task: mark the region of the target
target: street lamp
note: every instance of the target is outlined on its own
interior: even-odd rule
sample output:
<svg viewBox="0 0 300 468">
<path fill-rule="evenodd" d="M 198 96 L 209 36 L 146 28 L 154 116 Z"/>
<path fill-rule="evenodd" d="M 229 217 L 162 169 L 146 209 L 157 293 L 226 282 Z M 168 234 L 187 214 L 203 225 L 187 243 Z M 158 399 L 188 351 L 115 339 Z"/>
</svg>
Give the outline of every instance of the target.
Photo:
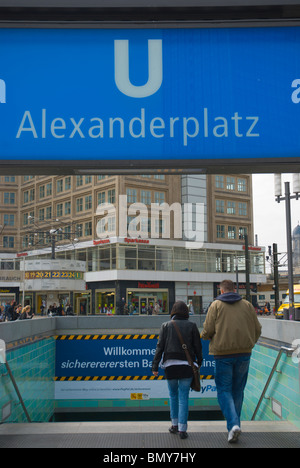
<svg viewBox="0 0 300 468">
<path fill-rule="evenodd" d="M 52 228 L 48 230 L 44 230 L 34 223 L 34 218 L 30 214 L 27 218 L 33 220 L 34 225 L 36 230 L 28 232 L 36 237 L 40 234 L 44 235 L 43 236 L 43 242 L 45 236 L 46 240 L 50 235 L 51 255 L 51 259 L 55 259 L 55 253 L 57 238 L 58 235 L 63 233 L 62 227 Z M 69 230 L 64 233 L 64 238 L 69 240 L 71 242 L 76 243 L 80 240 L 77 237 L 78 233 L 75 227 L 74 231 Z M 71 222 L 70 223 L 57 219 L 55 219 L 54 221 L 68 227 L 68 228 L 75 223 Z M 45 245 L 40 240 L 37 242 L 32 242 L 29 244 L 33 246 L 36 245 Z"/>
<path fill-rule="evenodd" d="M 294 199 L 298 200 L 300 193 L 300 174 L 293 174 L 293 179 L 294 191 L 295 195 L 291 195 L 290 190 L 290 183 L 285 181 L 285 197 L 282 196 L 281 185 L 281 174 L 274 174 L 275 190 L 275 196 L 278 203 L 285 200 L 286 214 L 286 227 L 287 245 L 288 267 L 288 274 L 289 296 L 289 318 L 295 321 L 294 295 L 293 272 L 292 244 L 291 219 L 291 213 L 290 200 Z"/>
</svg>

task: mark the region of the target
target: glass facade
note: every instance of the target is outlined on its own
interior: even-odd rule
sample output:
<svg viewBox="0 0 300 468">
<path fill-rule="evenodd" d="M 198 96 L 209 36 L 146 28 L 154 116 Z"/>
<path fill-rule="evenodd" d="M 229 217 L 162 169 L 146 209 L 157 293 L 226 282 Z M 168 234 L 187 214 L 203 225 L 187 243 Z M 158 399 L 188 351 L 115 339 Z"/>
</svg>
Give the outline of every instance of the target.
<svg viewBox="0 0 300 468">
<path fill-rule="evenodd" d="M 212 249 L 207 248 L 199 249 L 186 249 L 185 247 L 154 245 L 139 243 L 132 245 L 120 243 L 115 244 L 108 244 L 80 249 L 65 250 L 56 252 L 56 257 L 59 258 L 82 260 L 87 262 L 87 271 L 120 270 L 140 270 L 163 271 L 181 271 L 219 273 L 234 273 L 236 270 L 236 263 L 237 261 L 239 273 L 245 271 L 245 252 L 240 250 Z M 265 270 L 264 251 L 249 251 L 250 263 L 250 274 L 265 274 Z M 39 258 L 45 258 L 45 256 L 40 255 Z"/>
<path fill-rule="evenodd" d="M 168 290 L 158 289 L 151 289 L 146 291 L 139 289 L 128 288 L 126 296 L 127 296 L 128 311 L 129 315 L 141 314 L 142 315 L 150 315 L 167 314 L 169 311 L 169 297 Z"/>
<path fill-rule="evenodd" d="M 107 239 L 96 241 L 91 245 L 81 248 L 56 249 L 56 259 L 77 260 L 86 262 L 86 273 L 95 273 L 86 277 L 86 291 L 51 291 L 41 290 L 37 293 L 25 291 L 25 303 L 29 303 L 37 314 L 41 314 L 41 303 L 43 298 L 47 305 L 54 303 L 63 305 L 66 314 L 68 302 L 72 305 L 72 312 L 76 315 L 104 314 L 109 315 L 119 314 L 140 315 L 168 314 L 176 298 L 187 300 L 194 313 L 200 313 L 215 295 L 212 289 L 215 281 L 214 274 L 235 274 L 237 267 L 239 273 L 245 273 L 245 252 L 238 245 L 236 251 L 228 248 L 208 248 L 216 245 L 207 244 L 207 248 L 196 249 L 186 248 L 185 242 L 154 242 L 149 239 Z M 249 250 L 250 261 L 249 274 L 265 275 L 264 251 L 256 250 Z M 4 267 L 19 270 L 21 262 L 26 269 L 26 260 L 20 259 L 11 259 L 0 262 L 0 267 Z M 43 250 L 34 256 L 30 256 L 30 260 L 51 258 L 51 252 Z M 123 271 L 132 270 L 116 279 L 108 273 L 115 270 Z M 168 272 L 185 272 L 181 279 L 175 281 Z M 201 273 L 211 273 L 210 279 L 201 279 Z M 164 281 L 157 281 L 158 276 L 163 277 Z M 162 275 L 157 275 L 156 272 L 166 272 Z M 8 297 L 1 297 L 3 302 Z M 20 300 L 22 295 L 20 290 Z M 193 285 L 189 286 L 191 281 Z M 17 292 L 19 296 L 19 287 Z"/>
<path fill-rule="evenodd" d="M 116 308 L 115 299 L 116 296 L 115 289 L 106 289 L 104 290 L 96 290 L 95 293 L 95 314 L 99 314 L 114 315 L 115 313 L 115 306 Z"/>
</svg>

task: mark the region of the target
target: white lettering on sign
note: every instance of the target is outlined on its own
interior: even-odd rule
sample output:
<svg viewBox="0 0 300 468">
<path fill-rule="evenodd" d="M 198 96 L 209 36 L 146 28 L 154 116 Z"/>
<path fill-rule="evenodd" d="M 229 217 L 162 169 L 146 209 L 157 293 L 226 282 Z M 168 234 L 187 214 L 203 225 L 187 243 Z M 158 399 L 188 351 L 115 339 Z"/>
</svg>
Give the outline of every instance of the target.
<svg viewBox="0 0 300 468">
<path fill-rule="evenodd" d="M 149 97 L 158 91 L 161 86 L 163 77 L 162 54 L 162 40 L 148 40 L 148 80 L 146 84 L 141 86 L 136 86 L 131 83 L 129 76 L 130 76 L 129 69 L 129 51 L 128 40 L 114 40 L 115 56 L 115 82 L 119 90 L 124 94 L 130 97 L 139 98 Z"/>
<path fill-rule="evenodd" d="M 293 88 L 297 88 L 293 92 L 291 96 L 292 102 L 296 104 L 298 104 L 300 101 L 300 79 L 294 79 L 291 86 Z"/>
<path fill-rule="evenodd" d="M 0 103 L 6 103 L 6 84 L 4 80 L 0 79 Z"/>
<path fill-rule="evenodd" d="M 139 116 L 130 117 L 109 117 L 105 120 L 99 116 L 87 117 L 76 117 L 64 118 L 60 116 L 48 120 L 47 109 L 42 109 L 40 117 L 33 117 L 30 110 L 25 110 L 16 134 L 17 139 L 29 134 L 35 139 L 42 138 L 42 139 L 51 138 L 60 139 L 91 138 L 128 139 L 126 138 L 142 139 L 151 137 L 155 139 L 168 138 L 178 138 L 183 146 L 187 146 L 193 140 L 197 138 L 251 138 L 260 136 L 258 128 L 259 116 L 241 116 L 238 112 L 234 112 L 232 116 L 227 117 L 221 116 L 210 116 L 207 108 L 198 116 L 162 118 L 158 116 L 148 117 L 145 108 L 141 108 Z"/>
</svg>

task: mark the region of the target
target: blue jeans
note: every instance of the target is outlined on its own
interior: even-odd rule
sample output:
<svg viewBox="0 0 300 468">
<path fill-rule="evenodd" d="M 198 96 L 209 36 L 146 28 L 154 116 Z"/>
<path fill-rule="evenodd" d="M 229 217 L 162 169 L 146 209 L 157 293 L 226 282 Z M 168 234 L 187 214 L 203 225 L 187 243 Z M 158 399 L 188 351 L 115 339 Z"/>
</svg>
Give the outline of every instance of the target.
<svg viewBox="0 0 300 468">
<path fill-rule="evenodd" d="M 216 364 L 215 371 L 215 381 L 217 389 L 218 399 L 221 410 L 227 422 L 227 428 L 229 432 L 235 424 L 236 425 L 240 426 L 240 418 L 244 395 L 244 391 L 246 384 L 248 375 L 250 360 L 250 355 L 248 356 L 239 356 L 231 358 L 218 358 L 215 360 Z"/>
<path fill-rule="evenodd" d="M 170 399 L 170 413 L 172 425 L 177 426 L 178 424 L 178 430 L 183 432 L 187 430 L 188 410 L 188 406 L 189 394 L 192 377 L 191 378 L 179 379 L 173 379 L 167 380 Z"/>
</svg>

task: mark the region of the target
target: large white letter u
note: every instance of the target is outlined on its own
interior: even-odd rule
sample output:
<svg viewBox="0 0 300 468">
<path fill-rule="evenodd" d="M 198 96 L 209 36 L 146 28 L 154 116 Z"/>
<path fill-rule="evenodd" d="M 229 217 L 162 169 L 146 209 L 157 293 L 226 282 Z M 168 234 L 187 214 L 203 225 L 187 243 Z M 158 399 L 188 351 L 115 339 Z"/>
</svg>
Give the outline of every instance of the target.
<svg viewBox="0 0 300 468">
<path fill-rule="evenodd" d="M 114 40 L 115 56 L 115 82 L 119 90 L 124 94 L 131 97 L 141 98 L 150 96 L 157 92 L 161 85 L 163 76 L 162 67 L 162 40 L 148 40 L 148 80 L 146 84 L 141 86 L 136 86 L 131 83 L 129 77 L 129 53 L 128 40 Z"/>
<path fill-rule="evenodd" d="M 0 79 L 0 103 L 6 103 L 6 85 L 4 80 Z"/>
</svg>

